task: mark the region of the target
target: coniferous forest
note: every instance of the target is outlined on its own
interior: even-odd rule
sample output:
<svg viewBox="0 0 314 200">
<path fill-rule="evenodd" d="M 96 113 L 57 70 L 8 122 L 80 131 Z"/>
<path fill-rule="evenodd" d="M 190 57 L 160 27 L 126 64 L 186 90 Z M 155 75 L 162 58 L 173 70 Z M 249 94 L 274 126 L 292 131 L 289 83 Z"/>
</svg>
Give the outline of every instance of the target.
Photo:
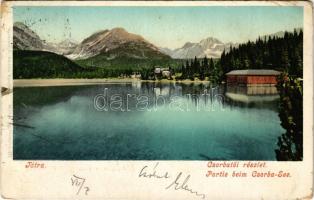
<svg viewBox="0 0 314 200">
<path fill-rule="evenodd" d="M 293 33 L 289 32 L 285 32 L 284 37 L 279 38 L 275 36 L 274 37 L 268 36 L 270 37 L 259 38 L 254 42 L 249 41 L 244 44 L 240 44 L 238 48 L 231 48 L 230 52 L 227 53 L 223 52 L 220 61 L 222 70 L 224 74 L 232 70 L 241 69 L 272 69 L 284 72 L 286 72 L 291 76 L 302 77 L 303 63 L 303 31 L 296 31 L 296 29 Z"/>
</svg>

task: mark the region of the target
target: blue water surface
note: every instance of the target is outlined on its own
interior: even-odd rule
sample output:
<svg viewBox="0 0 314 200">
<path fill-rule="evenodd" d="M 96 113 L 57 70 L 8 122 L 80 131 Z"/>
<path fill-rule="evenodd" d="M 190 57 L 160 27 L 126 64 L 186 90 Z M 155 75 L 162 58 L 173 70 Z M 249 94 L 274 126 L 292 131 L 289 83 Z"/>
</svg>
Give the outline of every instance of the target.
<svg viewBox="0 0 314 200">
<path fill-rule="evenodd" d="M 242 90 L 228 92 L 228 88 L 222 85 L 217 87 L 201 84 L 135 82 L 133 83 L 111 83 L 99 85 L 76 86 L 37 87 L 14 88 L 14 159 L 75 160 L 275 160 L 275 150 L 277 146 L 277 138 L 285 131 L 281 128 L 278 114 L 278 100 L 276 95 L 256 95 L 248 94 Z M 99 106 L 95 107 L 96 95 L 101 96 L 96 102 Z M 118 102 L 123 102 L 120 110 Z"/>
</svg>

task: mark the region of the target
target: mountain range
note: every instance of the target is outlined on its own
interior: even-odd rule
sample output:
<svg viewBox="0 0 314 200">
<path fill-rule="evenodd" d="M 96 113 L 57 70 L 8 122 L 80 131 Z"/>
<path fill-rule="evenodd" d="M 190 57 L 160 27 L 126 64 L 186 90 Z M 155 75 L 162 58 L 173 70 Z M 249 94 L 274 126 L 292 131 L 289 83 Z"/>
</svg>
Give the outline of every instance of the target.
<svg viewBox="0 0 314 200">
<path fill-rule="evenodd" d="M 91 58 L 100 54 L 104 56 L 105 59 L 110 60 L 121 57 L 125 57 L 137 59 L 167 58 L 184 59 L 198 57 L 219 58 L 224 49 L 228 51 L 231 46 L 235 46 L 238 44 L 227 43 L 225 44 L 216 38 L 210 37 L 202 40 L 198 43 L 187 42 L 182 47 L 173 50 L 166 48 L 161 48 L 157 47 L 142 37 L 142 36 L 127 32 L 124 28 L 114 28 L 110 30 L 102 30 L 91 35 L 79 43 L 70 39 L 67 39 L 59 43 L 47 43 L 43 40 L 32 30 L 24 24 L 20 22 L 15 22 L 13 30 L 14 40 L 14 48 L 24 50 L 37 50 L 48 51 L 63 55 L 73 60 L 82 60 Z"/>
<path fill-rule="evenodd" d="M 168 55 L 163 54 L 157 47 L 143 38 L 142 36 L 127 32 L 124 28 L 115 28 L 111 30 L 103 30 L 95 33 L 85 39 L 80 43 L 68 39 L 58 43 L 47 43 L 43 40 L 32 30 L 24 24 L 20 22 L 15 22 L 13 29 L 13 41 L 14 49 L 25 50 L 49 51 L 61 55 L 63 55 L 73 60 L 80 60 L 89 59 L 96 56 L 101 55 L 103 59 L 110 60 L 123 57 L 138 59 L 171 59 Z"/>
<path fill-rule="evenodd" d="M 76 48 L 78 44 L 78 42 L 71 39 L 66 39 L 58 43 L 48 43 L 47 46 L 49 46 L 50 49 L 47 50 L 49 50 L 56 53 L 67 56 L 72 54 Z"/>
<path fill-rule="evenodd" d="M 20 22 L 15 22 L 13 29 L 13 43 L 14 49 L 47 51 L 66 56 L 68 58 L 72 60 L 84 60 L 96 57 L 107 60 L 112 60 L 120 58 L 143 59 L 168 59 L 172 58 L 177 59 L 190 59 L 195 57 L 200 58 L 205 56 L 209 58 L 219 58 L 224 50 L 228 52 L 231 47 L 237 47 L 239 43 L 224 43 L 217 38 L 209 37 L 204 39 L 197 43 L 187 42 L 181 47 L 173 50 L 168 48 L 157 47 L 142 37 L 142 36 L 127 32 L 124 28 L 114 28 L 110 30 L 102 30 L 94 33 L 79 43 L 70 39 L 67 39 L 59 43 L 48 43 L 40 38 L 36 33 L 24 24 Z M 269 36 L 283 37 L 285 32 L 281 31 L 273 34 L 261 36 L 261 38 L 266 38 Z"/>
<path fill-rule="evenodd" d="M 15 22 L 13 28 L 13 48 L 17 50 L 24 50 L 43 51 L 47 51 L 56 53 L 62 55 L 67 55 L 72 53 L 76 47 L 77 46 L 77 42 L 68 39 L 63 41 L 59 43 L 48 43 L 44 40 L 43 40 L 32 30 L 27 26 L 24 24 L 20 22 Z"/>
<path fill-rule="evenodd" d="M 160 48 L 161 52 L 162 52 L 176 59 L 185 59 L 189 58 L 190 59 L 195 57 L 200 58 L 202 58 L 206 56 L 208 58 L 219 58 L 224 50 L 229 51 L 232 46 L 234 47 L 238 46 L 238 44 L 226 43 L 224 43 L 217 39 L 212 37 L 208 37 L 208 38 L 202 40 L 198 43 L 194 43 L 188 42 L 184 44 L 181 48 L 179 48 L 172 50 L 168 48 Z"/>
</svg>

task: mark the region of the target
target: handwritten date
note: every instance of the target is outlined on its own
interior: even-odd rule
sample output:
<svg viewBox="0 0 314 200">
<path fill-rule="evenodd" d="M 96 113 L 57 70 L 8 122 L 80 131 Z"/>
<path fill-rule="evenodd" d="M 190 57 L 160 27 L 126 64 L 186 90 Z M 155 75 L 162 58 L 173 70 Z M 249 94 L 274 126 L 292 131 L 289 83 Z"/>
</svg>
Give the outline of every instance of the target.
<svg viewBox="0 0 314 200">
<path fill-rule="evenodd" d="M 77 188 L 76 196 L 77 195 L 79 195 L 82 189 L 83 188 L 85 192 L 85 195 L 88 195 L 89 189 L 90 191 L 89 187 L 85 186 L 84 186 L 86 179 L 81 177 L 79 177 L 75 175 L 74 174 L 71 178 L 71 180 L 72 186 Z"/>
</svg>

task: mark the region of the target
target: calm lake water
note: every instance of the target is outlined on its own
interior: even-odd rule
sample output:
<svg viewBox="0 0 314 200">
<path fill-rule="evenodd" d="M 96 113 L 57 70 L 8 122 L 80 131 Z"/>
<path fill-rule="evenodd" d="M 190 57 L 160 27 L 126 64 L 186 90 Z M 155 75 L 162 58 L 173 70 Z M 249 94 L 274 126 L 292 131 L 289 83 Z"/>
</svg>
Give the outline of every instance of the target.
<svg viewBox="0 0 314 200">
<path fill-rule="evenodd" d="M 37 87 L 14 88 L 14 159 L 88 160 L 231 160 L 275 160 L 275 150 L 277 146 L 277 138 L 285 131 L 281 128 L 278 113 L 278 96 L 275 88 L 265 87 L 250 88 L 244 87 L 228 87 L 224 86 L 214 87 L 202 84 L 192 84 L 136 82 L 132 83 L 117 83 L 98 85 L 78 86 Z"/>
</svg>

